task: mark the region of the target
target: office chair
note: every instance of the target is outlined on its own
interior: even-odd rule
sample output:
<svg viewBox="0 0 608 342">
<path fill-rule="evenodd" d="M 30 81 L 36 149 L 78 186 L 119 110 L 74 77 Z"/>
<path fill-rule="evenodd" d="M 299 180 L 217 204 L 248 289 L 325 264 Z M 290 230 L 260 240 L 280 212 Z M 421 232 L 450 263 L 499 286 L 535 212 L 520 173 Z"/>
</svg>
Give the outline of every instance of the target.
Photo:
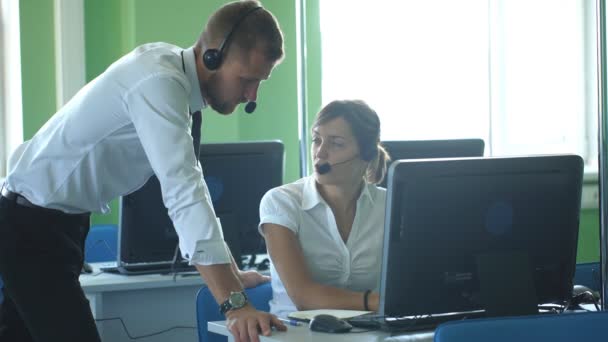
<svg viewBox="0 0 608 342">
<path fill-rule="evenodd" d="M 220 321 L 226 318 L 219 312 L 219 306 L 216 302 L 208 287 L 205 286 L 200 289 L 197 295 L 196 305 L 199 342 L 223 342 L 227 341 L 227 337 L 216 334 L 209 333 L 207 323 L 211 321 Z M 269 302 L 272 297 L 272 292 L 271 283 L 269 282 L 245 290 L 250 303 L 258 310 L 268 312 L 270 311 Z"/>
<path fill-rule="evenodd" d="M 85 242 L 85 261 L 90 263 L 93 262 L 117 261 L 117 232 L 118 230 L 116 225 L 93 225 L 91 228 Z"/>
<path fill-rule="evenodd" d="M 574 280 L 574 285 L 583 285 L 595 291 L 600 291 L 601 287 L 600 278 L 600 271 L 599 273 L 600 266 L 599 262 L 591 262 L 589 263 L 581 263 L 576 265 L 576 268 Z"/>
<path fill-rule="evenodd" d="M 608 334 L 608 311 L 598 312 L 570 313 L 502 318 L 476 319 L 461 321 L 455 321 L 442 324 L 435 330 L 434 342 L 485 342 L 489 341 L 496 342 L 532 342 L 543 341 L 560 342 L 583 341 L 589 342 L 600 341 L 606 341 Z"/>
</svg>

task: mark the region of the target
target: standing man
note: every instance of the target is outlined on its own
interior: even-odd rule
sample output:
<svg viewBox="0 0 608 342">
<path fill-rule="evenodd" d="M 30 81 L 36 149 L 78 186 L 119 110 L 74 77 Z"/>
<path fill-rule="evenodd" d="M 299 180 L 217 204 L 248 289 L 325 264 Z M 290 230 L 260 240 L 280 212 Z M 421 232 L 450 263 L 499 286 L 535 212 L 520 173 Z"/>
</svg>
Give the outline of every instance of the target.
<svg viewBox="0 0 608 342">
<path fill-rule="evenodd" d="M 276 18 L 256 1 L 238 1 L 223 6 L 212 15 L 194 47 L 184 49 L 164 43 L 147 44 L 139 47 L 113 64 L 101 75 L 84 87 L 39 130 L 33 138 L 20 146 L 11 157 L 11 167 L 0 196 L 0 273 L 3 277 L 5 298 L 0 311 L 0 341 L 100 341 L 88 303 L 78 281 L 83 261 L 83 247 L 88 228 L 90 212 L 108 212 L 110 200 L 137 190 L 155 173 L 161 184 L 163 200 L 176 229 L 183 256 L 196 266 L 225 314 L 236 341 L 257 341 L 259 332 L 269 336 L 272 326 L 282 330 L 287 329 L 275 316 L 257 311 L 247 302 L 241 281 L 251 285 L 264 280 L 259 274 L 244 273 L 232 266 L 230 254 L 223 239 L 193 146 L 200 133 L 200 110 L 208 106 L 222 114 L 231 114 L 238 104 L 248 102 L 247 111 L 254 109 L 259 83 L 269 78 L 272 70 L 283 59 L 283 37 Z M 191 134 L 191 116 L 194 127 Z"/>
</svg>

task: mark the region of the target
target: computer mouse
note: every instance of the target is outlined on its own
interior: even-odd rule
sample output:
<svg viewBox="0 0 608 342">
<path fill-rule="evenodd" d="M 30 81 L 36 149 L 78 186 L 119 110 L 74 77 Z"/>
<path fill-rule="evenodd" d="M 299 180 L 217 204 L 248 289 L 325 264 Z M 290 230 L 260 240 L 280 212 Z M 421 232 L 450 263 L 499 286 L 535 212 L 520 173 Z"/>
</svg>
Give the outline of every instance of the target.
<svg viewBox="0 0 608 342">
<path fill-rule="evenodd" d="M 261 261 L 261 262 L 256 265 L 257 270 L 260 271 L 264 271 L 269 269 L 270 261 L 268 258 L 266 258 Z"/>
<path fill-rule="evenodd" d="M 332 315 L 325 314 L 321 314 L 314 317 L 310 322 L 309 326 L 310 330 L 319 332 L 334 333 L 344 333 L 348 332 L 352 329 L 352 325 L 347 322 L 336 317 Z"/>
<path fill-rule="evenodd" d="M 89 263 L 85 262 L 84 261 L 82 268 L 81 273 L 85 273 L 89 274 L 93 272 L 92 266 Z"/>
</svg>

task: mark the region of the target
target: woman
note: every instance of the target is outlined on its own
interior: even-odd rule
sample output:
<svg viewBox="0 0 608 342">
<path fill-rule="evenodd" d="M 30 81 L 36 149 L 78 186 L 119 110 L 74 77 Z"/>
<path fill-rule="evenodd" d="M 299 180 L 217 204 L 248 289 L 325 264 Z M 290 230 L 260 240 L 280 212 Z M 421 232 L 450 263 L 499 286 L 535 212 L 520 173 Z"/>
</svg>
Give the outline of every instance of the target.
<svg viewBox="0 0 608 342">
<path fill-rule="evenodd" d="M 270 303 L 272 313 L 284 316 L 296 310 L 326 309 L 378 310 L 378 293 L 381 265 L 386 190 L 376 186 L 384 177 L 389 156 L 380 144 L 380 123 L 377 113 L 361 100 L 332 101 L 319 112 L 313 125 L 311 153 L 315 171 L 313 175 L 271 190 L 263 197 L 260 207 L 260 233 L 264 236 L 272 262 L 271 271 L 273 298 Z"/>
</svg>

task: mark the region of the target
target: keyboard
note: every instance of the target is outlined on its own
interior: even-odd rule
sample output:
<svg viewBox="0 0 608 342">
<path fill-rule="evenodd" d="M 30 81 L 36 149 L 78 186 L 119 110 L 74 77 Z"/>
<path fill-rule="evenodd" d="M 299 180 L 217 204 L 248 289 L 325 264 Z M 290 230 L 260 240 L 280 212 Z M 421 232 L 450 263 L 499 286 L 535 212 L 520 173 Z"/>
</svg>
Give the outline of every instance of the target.
<svg viewBox="0 0 608 342">
<path fill-rule="evenodd" d="M 424 330 L 431 330 L 435 328 L 440 324 L 449 321 L 484 317 L 484 310 L 470 312 L 442 314 L 399 317 L 387 317 L 374 314 L 363 315 L 349 319 L 348 322 L 355 327 L 366 329 L 378 329 L 391 332 L 404 332 Z"/>
<path fill-rule="evenodd" d="M 102 272 L 130 275 L 157 274 L 168 274 L 173 272 L 171 268 L 171 263 L 165 262 L 151 262 L 145 263 L 124 264 L 119 266 L 114 265 L 100 268 Z M 263 272 L 268 271 L 270 261 L 267 254 L 259 254 L 252 257 L 250 256 L 243 258 L 242 263 L 245 265 L 241 268 L 244 270 L 256 270 L 259 272 Z M 187 261 L 182 261 L 174 268 L 177 273 L 197 272 L 196 268 L 187 264 Z"/>
<path fill-rule="evenodd" d="M 134 264 L 130 265 L 123 265 L 119 266 L 103 267 L 99 269 L 104 272 L 131 275 L 158 274 L 169 274 L 175 272 L 177 273 L 194 272 L 196 271 L 196 267 L 185 264 L 180 264 L 172 269 L 170 264 Z"/>
</svg>

